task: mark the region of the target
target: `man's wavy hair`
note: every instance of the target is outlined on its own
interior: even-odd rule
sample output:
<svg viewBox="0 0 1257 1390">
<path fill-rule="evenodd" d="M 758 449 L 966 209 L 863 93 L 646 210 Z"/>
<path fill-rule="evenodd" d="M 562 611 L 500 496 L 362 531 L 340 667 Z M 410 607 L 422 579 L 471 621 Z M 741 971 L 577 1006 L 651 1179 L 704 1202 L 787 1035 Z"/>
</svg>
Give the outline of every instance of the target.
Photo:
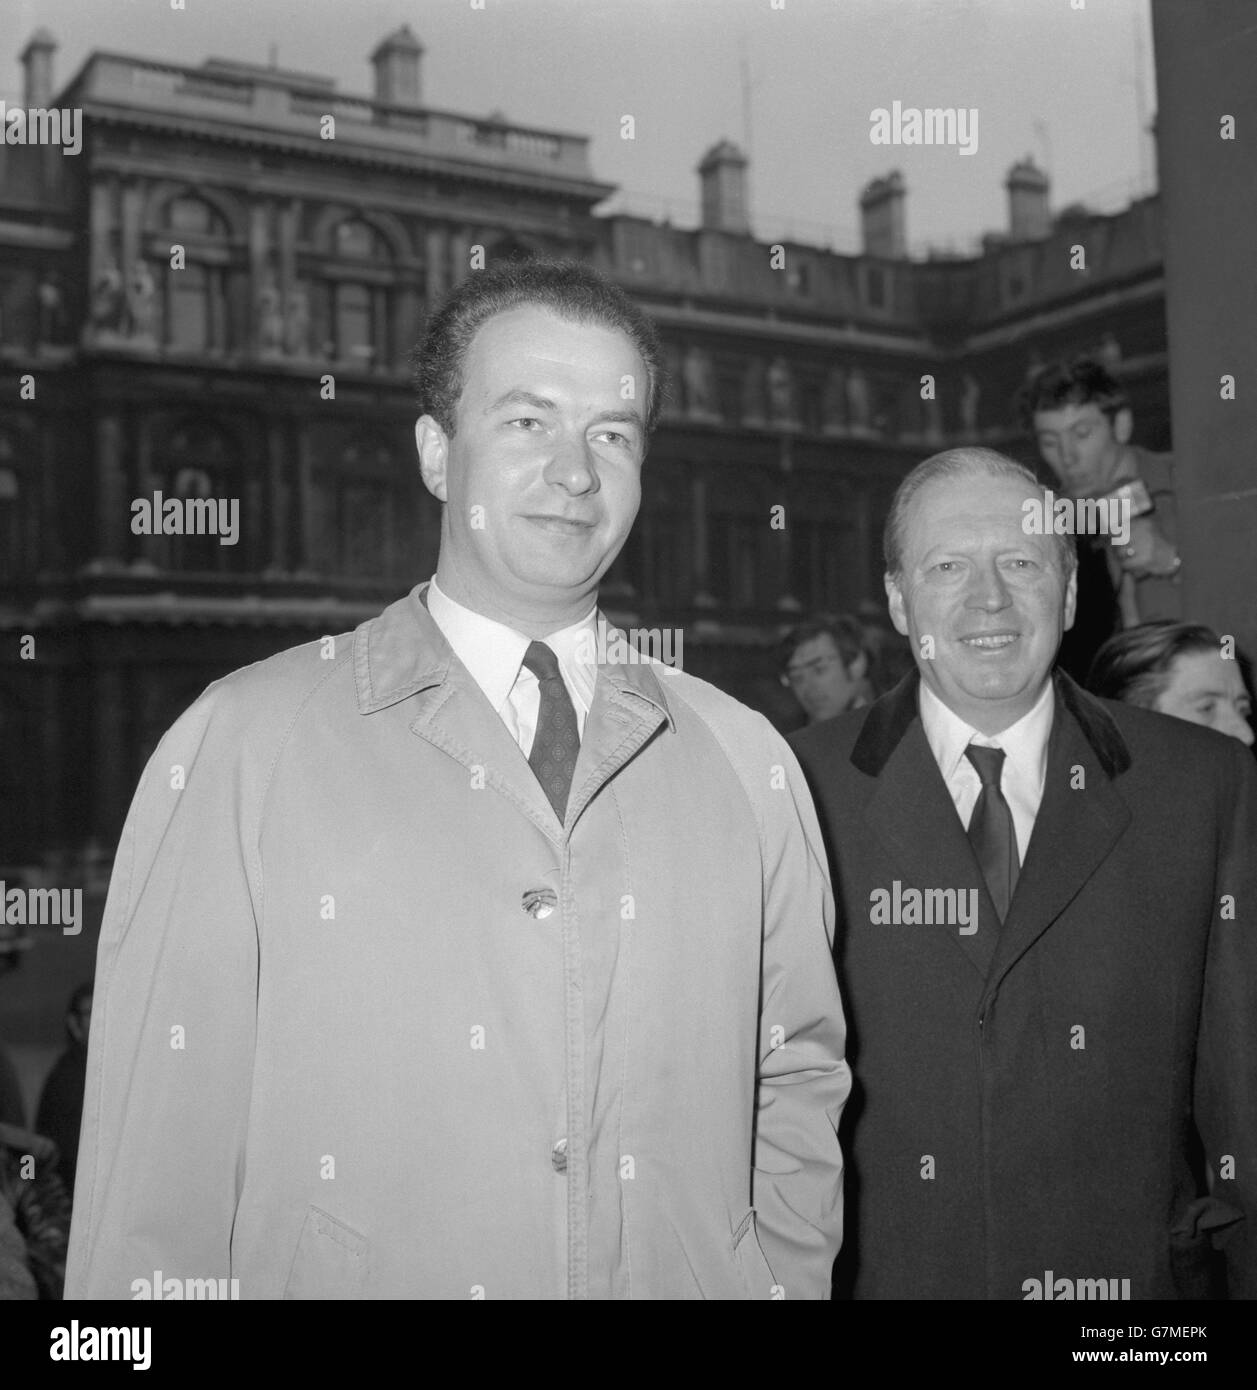
<svg viewBox="0 0 1257 1390">
<path fill-rule="evenodd" d="M 463 391 L 465 358 L 476 333 L 487 320 L 500 313 L 526 306 L 537 306 L 575 323 L 596 325 L 621 332 L 629 338 L 646 366 L 647 378 L 643 415 L 648 436 L 657 427 L 665 386 L 660 342 L 652 321 L 619 287 L 593 268 L 577 260 L 514 260 L 470 275 L 448 295 L 429 322 L 423 341 L 411 354 L 413 380 L 421 412 L 431 416 L 447 435 L 454 436 L 457 405 Z"/>
<path fill-rule="evenodd" d="M 1021 389 L 1016 402 L 1022 425 L 1028 432 L 1032 432 L 1035 412 L 1055 410 L 1071 405 L 1095 404 L 1111 422 L 1121 410 L 1129 409 L 1129 398 L 1124 389 L 1100 362 L 1088 356 L 1081 356 L 1069 362 L 1056 362 L 1040 368 Z"/>
</svg>

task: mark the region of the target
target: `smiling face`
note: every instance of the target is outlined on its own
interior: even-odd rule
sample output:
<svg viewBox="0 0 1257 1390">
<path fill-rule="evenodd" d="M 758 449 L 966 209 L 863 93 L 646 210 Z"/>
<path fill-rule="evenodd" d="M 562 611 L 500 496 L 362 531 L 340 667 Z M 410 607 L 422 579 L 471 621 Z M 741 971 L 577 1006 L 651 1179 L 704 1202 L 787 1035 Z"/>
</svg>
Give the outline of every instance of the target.
<svg viewBox="0 0 1257 1390">
<path fill-rule="evenodd" d="M 1001 732 L 1032 708 L 1048 679 L 1063 631 L 1073 624 L 1077 575 L 1063 573 L 1061 549 L 1053 536 L 1025 534 L 1023 505 L 1028 498 L 1042 499 L 1042 490 L 1021 478 L 976 472 L 937 478 L 921 487 L 910 503 L 902 531 L 901 575 L 885 578 L 890 611 L 896 630 L 909 637 L 923 682 L 961 718 L 987 736 Z"/>
<path fill-rule="evenodd" d="M 1218 651 L 1191 651 L 1178 656 L 1171 666 L 1166 684 L 1153 704 L 1154 710 L 1211 728 L 1236 738 L 1248 746 L 1253 746 L 1254 734 L 1248 720 L 1251 713 L 1250 701 L 1237 661 L 1225 658 Z"/>
<path fill-rule="evenodd" d="M 618 330 L 566 320 L 541 307 L 529 305 L 496 314 L 478 329 L 466 355 L 452 436 L 426 414 L 415 427 L 424 484 L 445 504 L 437 575 L 441 588 L 457 602 L 531 636 L 543 636 L 582 618 L 595 600 L 599 581 L 626 540 L 640 503 L 640 472 L 647 445 L 643 409 L 647 378 L 646 367 L 629 338 Z M 623 399 L 623 382 L 632 380 L 635 399 Z"/>
<path fill-rule="evenodd" d="M 1095 402 L 1071 404 L 1055 409 L 1035 411 L 1033 421 L 1040 457 L 1051 467 L 1071 497 L 1102 496 L 1119 482 L 1124 449 L 1132 434 L 1132 416 L 1129 410 L 1119 410 L 1112 420 Z"/>
</svg>

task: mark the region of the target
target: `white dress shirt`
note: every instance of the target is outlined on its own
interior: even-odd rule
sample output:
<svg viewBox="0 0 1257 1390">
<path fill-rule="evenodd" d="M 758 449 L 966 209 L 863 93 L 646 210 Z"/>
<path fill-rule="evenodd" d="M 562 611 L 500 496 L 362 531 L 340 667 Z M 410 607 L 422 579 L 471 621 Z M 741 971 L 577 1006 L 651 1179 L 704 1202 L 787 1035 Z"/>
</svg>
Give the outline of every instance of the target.
<svg viewBox="0 0 1257 1390">
<path fill-rule="evenodd" d="M 426 593 L 429 613 L 527 758 L 534 739 L 540 704 L 540 685 L 536 676 L 521 664 L 533 639 L 461 605 L 442 592 L 434 576 Z M 596 603 L 581 621 L 541 638 L 556 654 L 561 675 L 576 712 L 579 736 L 583 738 L 584 726 L 592 701 L 597 668 L 592 656 L 596 651 Z"/>
<path fill-rule="evenodd" d="M 1013 817 L 1020 864 L 1024 863 L 1034 824 L 1042 799 L 1046 775 L 1048 742 L 1054 715 L 1054 688 L 1050 678 L 1034 706 L 1023 717 L 997 735 L 985 736 L 962 720 L 922 681 L 919 687 L 919 710 L 925 735 L 966 831 L 981 788 L 981 779 L 964 751 L 972 743 L 982 747 L 999 748 L 1005 752 L 1000 785 Z"/>
</svg>

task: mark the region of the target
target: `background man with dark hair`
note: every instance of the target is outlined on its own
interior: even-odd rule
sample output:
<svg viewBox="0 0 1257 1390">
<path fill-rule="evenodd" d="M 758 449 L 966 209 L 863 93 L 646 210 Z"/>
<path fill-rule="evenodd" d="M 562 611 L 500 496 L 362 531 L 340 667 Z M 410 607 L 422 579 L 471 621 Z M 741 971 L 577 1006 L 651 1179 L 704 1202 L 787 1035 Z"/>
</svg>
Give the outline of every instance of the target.
<svg viewBox="0 0 1257 1390">
<path fill-rule="evenodd" d="M 76 987 L 67 1003 L 66 1022 L 67 1046 L 45 1080 L 38 1107 L 35 1129 L 55 1142 L 60 1154 L 60 1175 L 68 1193 L 73 1197 L 86 1074 L 87 1051 L 94 986 L 88 981 Z"/>
<path fill-rule="evenodd" d="M 470 276 L 434 316 L 416 365 L 423 413 L 415 429 L 423 482 L 444 505 L 437 575 L 351 634 L 294 649 L 219 681 L 173 726 L 148 765 L 124 832 L 102 928 L 71 1257 L 70 1296 L 125 1297 L 136 1277 L 238 1277 L 241 1298 L 824 1298 L 841 1230 L 841 1160 L 835 1130 L 848 1087 L 840 1000 L 829 959 L 833 908 L 814 811 L 791 751 L 765 720 L 701 681 L 628 656 L 597 610 L 598 584 L 626 538 L 640 502 L 640 471 L 659 408 L 658 349 L 651 324 L 620 291 L 584 265 L 523 262 Z"/>
<path fill-rule="evenodd" d="M 1075 580 L 1070 539 L 1026 531 L 1026 502 L 1045 496 L 1030 471 L 987 449 L 954 449 L 923 462 L 900 484 L 886 529 L 886 589 L 894 625 L 910 638 L 919 670 L 874 705 L 793 735 L 820 809 L 843 909 L 836 957 L 850 1021 L 850 1055 L 861 1085 L 843 1121 L 850 1159 L 848 1239 L 839 1266 L 839 1289 L 860 1298 L 1050 1298 L 1096 1279 L 1136 1299 L 1204 1296 L 1214 1291 L 1211 1242 L 1225 1253 L 1225 1289 L 1234 1299 L 1257 1297 L 1257 861 L 1257 768 L 1237 740 L 1144 710 L 1092 698 L 1052 666 L 1061 636 L 1075 615 Z"/>
<path fill-rule="evenodd" d="M 864 646 L 864 630 L 855 618 L 843 614 L 813 618 L 794 627 L 782 641 L 779 654 L 782 683 L 794 694 L 810 723 L 835 716 L 850 708 L 859 708 L 869 702 L 870 657 Z"/>
<path fill-rule="evenodd" d="M 1040 456 L 1057 478 L 1060 490 L 1072 499 L 1128 496 L 1131 504 L 1130 538 L 1123 544 L 1111 544 L 1105 535 L 1079 536 L 1078 618 L 1062 645 L 1060 662 L 1079 681 L 1084 680 L 1099 646 L 1116 631 L 1152 619 L 1181 617 L 1181 601 L 1172 454 L 1155 454 L 1133 443 L 1133 417 L 1125 391 L 1100 362 L 1086 357 L 1045 367 L 1028 382 L 1020 401 L 1024 424 L 1033 432 Z"/>
</svg>

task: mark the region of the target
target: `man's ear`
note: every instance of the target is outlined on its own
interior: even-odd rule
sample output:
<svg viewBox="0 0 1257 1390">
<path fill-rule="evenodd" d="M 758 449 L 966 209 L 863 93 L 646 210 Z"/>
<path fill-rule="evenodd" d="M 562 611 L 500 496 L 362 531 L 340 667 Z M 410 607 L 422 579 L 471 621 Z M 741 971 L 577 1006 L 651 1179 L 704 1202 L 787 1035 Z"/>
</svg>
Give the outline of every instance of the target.
<svg viewBox="0 0 1257 1390">
<path fill-rule="evenodd" d="M 861 651 L 847 667 L 848 675 L 853 681 L 863 680 L 868 675 L 869 659 L 867 653 Z"/>
<path fill-rule="evenodd" d="M 429 415 L 424 415 L 416 422 L 415 435 L 422 480 L 429 492 L 442 502 L 448 501 L 447 491 L 448 437 L 440 425 Z"/>
<path fill-rule="evenodd" d="M 1073 626 L 1075 619 L 1077 596 L 1077 568 L 1075 565 L 1068 580 L 1064 597 L 1063 630 L 1067 631 Z"/>
<path fill-rule="evenodd" d="M 910 636 L 905 603 L 899 583 L 889 572 L 884 577 L 884 585 L 888 600 L 889 613 L 895 630 L 906 637 Z"/>
<path fill-rule="evenodd" d="M 1129 408 L 1123 408 L 1115 414 L 1113 421 L 1113 431 L 1115 440 L 1122 445 L 1129 443 L 1133 433 L 1133 414 Z"/>
</svg>

